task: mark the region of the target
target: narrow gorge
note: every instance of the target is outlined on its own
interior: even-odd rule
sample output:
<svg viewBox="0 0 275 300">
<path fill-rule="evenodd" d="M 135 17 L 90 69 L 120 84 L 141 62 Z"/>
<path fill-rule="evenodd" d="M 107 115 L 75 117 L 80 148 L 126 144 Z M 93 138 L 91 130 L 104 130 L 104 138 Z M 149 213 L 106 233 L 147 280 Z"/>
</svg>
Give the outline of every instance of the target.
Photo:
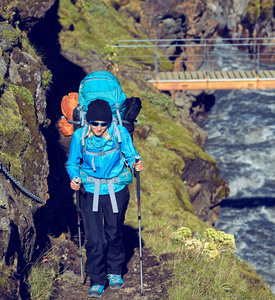
<svg viewBox="0 0 275 300">
<path fill-rule="evenodd" d="M 64 237 L 74 245 L 77 229 L 77 218 L 73 192 L 69 187 L 69 180 L 65 167 L 71 138 L 62 136 L 58 127 L 61 110 L 60 105 L 62 97 L 70 92 L 77 92 L 81 80 L 90 72 L 107 68 L 104 48 L 105 40 L 114 38 L 111 28 L 99 42 L 91 39 L 86 45 L 81 44 L 86 37 L 77 34 L 79 25 L 87 12 L 85 2 L 81 0 L 72 1 L 52 0 L 37 1 L 27 0 L 23 3 L 5 0 L 1 2 L 0 29 L 0 164 L 16 180 L 12 180 L 0 171 L 0 232 L 1 276 L 11 275 L 1 288 L 0 295 L 5 299 L 28 299 L 30 292 L 27 278 L 31 267 L 49 245 L 54 245 L 57 238 Z M 144 206 L 154 217 L 166 212 L 175 228 L 180 223 L 190 227 L 194 232 L 201 231 L 219 219 L 219 205 L 229 194 L 228 186 L 221 176 L 217 162 L 203 150 L 208 134 L 200 128 L 196 122 L 203 106 L 207 113 L 216 102 L 212 91 L 199 93 L 192 91 L 175 93 L 167 91 L 173 97 L 178 117 L 170 118 L 164 115 L 144 99 L 143 111 L 134 136 L 137 147 L 143 148 L 145 160 L 150 165 L 143 188 Z M 195 46 L 190 54 L 183 48 L 177 47 L 177 38 L 214 38 L 220 35 L 234 37 L 250 37 L 256 34 L 264 36 L 275 36 L 274 6 L 266 1 L 255 24 L 255 7 L 248 1 L 220 1 L 216 0 L 172 1 L 151 0 L 141 1 L 136 5 L 131 0 L 107 1 L 97 0 L 89 13 L 103 15 L 109 10 L 124 17 L 125 24 L 120 24 L 119 31 L 127 30 L 132 38 L 139 39 L 144 38 L 175 39 L 169 48 L 164 50 L 169 54 L 180 53 L 180 58 L 172 62 L 174 70 L 197 70 L 201 66 L 192 64 L 187 60 L 198 54 Z M 141 90 L 162 96 L 145 80 L 154 70 L 144 70 L 123 65 L 116 73 L 129 97 L 142 95 Z M 30 197 L 17 186 L 16 182 L 47 203 L 42 205 Z M 77 247 L 67 246 L 62 251 L 72 248 L 71 252 L 77 256 Z M 156 229 L 144 226 L 145 236 Z M 85 31 L 92 37 L 96 36 L 86 24 Z M 175 139 L 165 132 L 166 128 L 175 133 Z M 164 180 L 166 187 L 161 187 L 160 179 Z M 131 27 L 127 27 L 127 18 L 131 20 Z M 166 192 L 169 199 L 161 199 Z M 62 267 L 71 267 L 64 262 Z M 79 275 L 79 264 L 75 273 Z"/>
</svg>

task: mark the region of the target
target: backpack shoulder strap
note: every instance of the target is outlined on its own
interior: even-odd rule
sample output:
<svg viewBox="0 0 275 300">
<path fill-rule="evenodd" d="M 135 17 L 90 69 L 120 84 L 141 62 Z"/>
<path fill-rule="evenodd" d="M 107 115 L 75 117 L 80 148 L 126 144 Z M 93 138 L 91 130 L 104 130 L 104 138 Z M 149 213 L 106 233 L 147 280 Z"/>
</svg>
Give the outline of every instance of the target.
<svg viewBox="0 0 275 300">
<path fill-rule="evenodd" d="M 87 141 L 86 136 L 88 129 L 88 125 L 85 121 L 85 124 L 83 128 L 82 129 L 81 135 L 80 139 L 81 141 L 82 157 L 83 155 L 86 150 L 86 145 Z"/>
<path fill-rule="evenodd" d="M 78 112 L 79 121 L 78 121 L 81 127 L 85 126 L 87 122 L 86 123 L 85 117 L 85 113 L 83 109 L 83 105 L 79 105 L 81 104 L 77 105 L 77 107 L 75 108 Z"/>
<path fill-rule="evenodd" d="M 113 121 L 112 121 L 114 125 L 114 131 L 115 135 L 118 139 L 118 143 L 121 144 L 121 134 L 118 128 L 116 119 L 113 117 Z"/>
<path fill-rule="evenodd" d="M 118 127 L 116 122 L 114 122 L 114 129 L 115 137 L 117 137 L 117 142 L 116 139 L 114 140 L 116 145 L 116 147 L 124 161 L 125 166 L 128 168 L 129 166 L 125 158 L 125 156 L 123 152 L 121 150 L 121 134 Z"/>
</svg>

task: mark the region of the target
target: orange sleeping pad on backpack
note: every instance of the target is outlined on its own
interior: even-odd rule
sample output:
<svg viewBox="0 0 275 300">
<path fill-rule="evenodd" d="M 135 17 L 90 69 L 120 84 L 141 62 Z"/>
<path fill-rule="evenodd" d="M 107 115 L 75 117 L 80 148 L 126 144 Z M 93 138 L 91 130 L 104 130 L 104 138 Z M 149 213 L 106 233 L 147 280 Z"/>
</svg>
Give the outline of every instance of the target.
<svg viewBox="0 0 275 300">
<path fill-rule="evenodd" d="M 72 92 L 62 98 L 61 105 L 62 114 L 63 114 L 59 123 L 59 127 L 61 131 L 61 133 L 65 136 L 72 136 L 72 135 L 74 131 L 74 125 L 69 121 L 73 121 L 73 112 L 77 105 L 79 104 L 78 99 L 78 93 L 74 92 Z"/>
</svg>

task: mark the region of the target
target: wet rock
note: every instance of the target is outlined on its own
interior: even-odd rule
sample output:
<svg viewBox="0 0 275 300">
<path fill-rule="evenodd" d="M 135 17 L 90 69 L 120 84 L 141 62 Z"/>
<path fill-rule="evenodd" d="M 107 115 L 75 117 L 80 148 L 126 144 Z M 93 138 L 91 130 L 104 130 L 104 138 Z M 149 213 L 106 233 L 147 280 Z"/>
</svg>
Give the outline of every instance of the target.
<svg viewBox="0 0 275 300">
<path fill-rule="evenodd" d="M 189 191 L 190 200 L 194 208 L 196 215 L 202 220 L 211 224 L 212 224 L 216 221 L 217 215 L 216 214 L 217 210 L 212 211 L 214 207 L 218 206 L 221 201 L 226 198 L 229 194 L 229 189 L 227 185 L 224 181 L 220 176 L 220 172 L 215 163 L 203 160 L 199 158 L 195 158 L 194 160 L 189 160 L 185 161 L 186 165 L 182 173 L 182 180 L 186 182 L 187 187 L 187 191 Z"/>
</svg>

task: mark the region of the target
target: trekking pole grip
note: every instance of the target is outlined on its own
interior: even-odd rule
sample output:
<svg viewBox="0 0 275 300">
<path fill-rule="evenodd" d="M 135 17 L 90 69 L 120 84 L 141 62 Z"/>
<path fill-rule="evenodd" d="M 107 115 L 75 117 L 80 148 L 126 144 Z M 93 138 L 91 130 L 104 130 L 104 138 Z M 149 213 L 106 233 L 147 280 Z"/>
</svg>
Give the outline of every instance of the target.
<svg viewBox="0 0 275 300">
<path fill-rule="evenodd" d="M 79 183 L 80 179 L 79 177 L 75 177 L 73 178 L 76 183 Z"/>
<path fill-rule="evenodd" d="M 140 174 L 139 174 L 140 172 L 135 170 L 135 175 L 137 182 L 137 196 L 139 202 L 140 200 Z M 136 164 L 140 159 L 141 158 L 137 155 L 136 154 L 135 160 Z"/>
<path fill-rule="evenodd" d="M 80 190 L 76 191 L 76 202 L 77 210 L 79 213 L 79 207 L 80 209 L 79 204 L 79 191 Z M 80 180 L 80 178 L 79 177 L 75 177 L 73 178 L 76 183 L 78 184 Z"/>
</svg>

